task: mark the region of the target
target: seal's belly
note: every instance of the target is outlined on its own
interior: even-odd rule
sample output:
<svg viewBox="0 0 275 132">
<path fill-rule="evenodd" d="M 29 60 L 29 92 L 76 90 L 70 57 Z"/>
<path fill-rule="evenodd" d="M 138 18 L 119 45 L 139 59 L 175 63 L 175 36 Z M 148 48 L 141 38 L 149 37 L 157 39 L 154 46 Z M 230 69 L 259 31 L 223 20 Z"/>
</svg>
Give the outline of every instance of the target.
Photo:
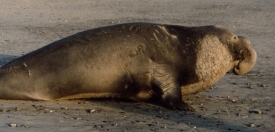
<svg viewBox="0 0 275 132">
<path fill-rule="evenodd" d="M 106 92 L 102 92 L 100 93 L 82 93 L 73 95 L 69 95 L 64 97 L 57 98 L 58 100 L 61 99 L 59 100 L 68 99 L 82 99 L 97 98 L 123 98 L 120 93 Z"/>
<path fill-rule="evenodd" d="M 59 93 L 54 97 L 50 97 L 53 99 L 66 99 L 91 98 L 121 98 L 137 100 L 145 98 L 149 98 L 150 94 L 149 96 L 148 92 L 142 92 L 141 88 L 130 86 L 134 84 L 124 84 L 126 85 L 102 86 L 97 86 L 93 85 L 93 86 L 87 88 L 87 87 L 80 89 L 75 90 L 77 91 L 72 91 L 72 88 L 65 89 L 61 90 L 58 92 L 55 91 L 55 92 L 48 95 L 54 95 L 54 93 Z"/>
</svg>

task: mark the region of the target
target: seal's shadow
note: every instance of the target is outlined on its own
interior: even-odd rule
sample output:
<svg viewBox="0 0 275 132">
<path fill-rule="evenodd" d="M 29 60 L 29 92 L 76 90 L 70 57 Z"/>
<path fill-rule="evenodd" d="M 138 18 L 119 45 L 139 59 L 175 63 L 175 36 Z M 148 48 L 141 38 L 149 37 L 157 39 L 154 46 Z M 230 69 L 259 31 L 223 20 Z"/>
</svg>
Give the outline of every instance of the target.
<svg viewBox="0 0 275 132">
<path fill-rule="evenodd" d="M 16 59 L 17 58 L 19 57 L 17 56 L 8 55 L 0 54 L 0 67 L 5 64 L 12 60 Z"/>
<path fill-rule="evenodd" d="M 196 128 L 201 128 L 199 129 L 206 130 L 224 132 L 230 131 L 231 132 L 239 132 L 237 131 L 246 132 L 259 132 L 259 130 L 251 128 L 244 126 L 246 124 L 239 125 L 230 123 L 225 121 L 221 119 L 208 116 L 205 116 L 201 115 L 199 111 L 198 112 L 190 113 L 181 111 L 173 110 L 168 109 L 161 106 L 157 105 L 157 103 L 152 103 L 134 102 L 129 100 L 113 99 L 90 99 L 89 101 L 103 105 L 114 108 L 130 113 L 135 113 L 140 115 L 144 115 L 144 117 L 148 117 L 152 120 L 156 119 L 165 120 L 169 122 L 174 122 L 174 124 L 182 125 L 186 125 L 196 130 Z M 189 99 L 192 100 L 192 97 Z M 196 109 L 198 108 L 193 107 Z"/>
</svg>

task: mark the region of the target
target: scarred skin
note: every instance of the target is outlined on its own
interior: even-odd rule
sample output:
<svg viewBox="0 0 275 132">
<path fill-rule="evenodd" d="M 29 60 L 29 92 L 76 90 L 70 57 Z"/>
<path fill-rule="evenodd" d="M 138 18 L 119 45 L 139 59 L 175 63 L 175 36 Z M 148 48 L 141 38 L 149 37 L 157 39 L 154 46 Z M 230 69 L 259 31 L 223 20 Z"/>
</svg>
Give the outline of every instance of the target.
<svg viewBox="0 0 275 132">
<path fill-rule="evenodd" d="M 194 109 L 182 100 L 182 97 L 195 94 L 203 91 L 209 88 L 221 78 L 228 71 L 233 68 L 235 74 L 240 75 L 244 74 L 252 68 L 256 61 L 256 52 L 252 49 L 249 41 L 241 36 L 237 36 L 227 30 L 213 26 L 193 27 L 188 27 L 173 25 L 166 25 L 146 23 L 129 23 L 98 28 L 81 32 L 50 44 L 10 62 L 1 67 L 0 74 L 0 99 L 40 100 L 70 99 L 79 98 L 120 98 L 129 99 L 137 101 L 148 101 L 152 99 L 158 100 L 163 105 L 172 109 L 188 111 L 194 111 Z"/>
</svg>

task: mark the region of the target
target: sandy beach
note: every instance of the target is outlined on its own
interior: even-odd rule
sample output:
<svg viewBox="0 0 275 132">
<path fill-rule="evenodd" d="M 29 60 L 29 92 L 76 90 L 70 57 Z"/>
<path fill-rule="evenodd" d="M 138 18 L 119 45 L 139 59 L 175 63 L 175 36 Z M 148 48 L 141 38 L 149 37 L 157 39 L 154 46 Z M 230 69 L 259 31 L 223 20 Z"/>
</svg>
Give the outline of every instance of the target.
<svg viewBox="0 0 275 132">
<path fill-rule="evenodd" d="M 34 101 L 8 100 L 0 100 L 0 132 L 7 132 L 33 132 L 78 131 L 103 132 L 107 131 L 114 132 L 183 132 L 258 132 L 262 131 L 271 132 L 275 131 L 275 45 L 275 7 L 275 0 L 252 0 L 248 1 L 230 0 L 210 0 L 206 1 L 194 0 L 161 0 L 141 0 L 137 1 L 131 0 L 50 0 L 0 0 L 0 66 L 14 59 L 55 41 L 84 30 L 115 24 L 134 22 L 147 22 L 188 26 L 214 25 L 228 29 L 238 35 L 248 38 L 251 42 L 258 55 L 257 62 L 253 69 L 245 75 L 237 76 L 230 72 L 222 78 L 210 89 L 202 93 L 186 98 L 186 101 L 196 109 L 196 113 L 190 113 L 167 109 L 153 104 L 138 102 L 130 102 L 112 99 L 90 100 Z"/>
</svg>

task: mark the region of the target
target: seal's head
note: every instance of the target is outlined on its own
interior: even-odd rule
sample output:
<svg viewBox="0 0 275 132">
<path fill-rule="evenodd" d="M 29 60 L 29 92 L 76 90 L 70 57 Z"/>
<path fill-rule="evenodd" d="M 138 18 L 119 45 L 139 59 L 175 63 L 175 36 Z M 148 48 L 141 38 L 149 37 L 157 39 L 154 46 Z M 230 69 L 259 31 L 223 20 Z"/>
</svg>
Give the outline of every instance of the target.
<svg viewBox="0 0 275 132">
<path fill-rule="evenodd" d="M 257 55 L 255 50 L 253 49 L 249 40 L 241 36 L 238 36 L 226 29 L 213 26 L 211 27 L 212 26 L 208 27 L 213 29 L 209 30 L 211 31 L 211 34 L 215 34 L 215 35 L 219 36 L 220 41 L 227 46 L 231 53 L 233 58 L 233 73 L 235 73 L 237 75 L 242 75 L 246 73 L 251 70 L 256 62 Z"/>
<path fill-rule="evenodd" d="M 235 62 L 236 62 L 234 66 L 233 71 L 236 75 L 242 75 L 246 73 L 251 70 L 256 62 L 257 55 L 255 50 L 251 47 L 250 41 L 245 38 L 241 36 L 239 36 L 233 35 L 232 41 L 233 41 L 232 45 L 234 48 L 234 55 Z"/>
</svg>

